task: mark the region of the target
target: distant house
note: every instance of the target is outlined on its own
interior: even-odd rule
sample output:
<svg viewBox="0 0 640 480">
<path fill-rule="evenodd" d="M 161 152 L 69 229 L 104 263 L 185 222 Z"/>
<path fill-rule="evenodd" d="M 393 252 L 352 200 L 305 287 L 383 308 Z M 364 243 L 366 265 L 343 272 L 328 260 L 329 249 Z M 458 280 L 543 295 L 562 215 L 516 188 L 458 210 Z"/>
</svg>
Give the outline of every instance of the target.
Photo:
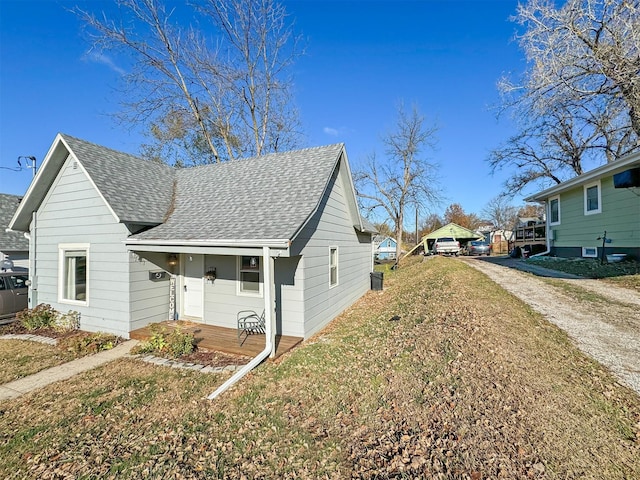
<svg viewBox="0 0 640 480">
<path fill-rule="evenodd" d="M 380 260 L 395 260 L 397 255 L 397 241 L 390 237 L 383 237 L 377 244 L 374 251 L 375 257 Z"/>
<path fill-rule="evenodd" d="M 105 331 L 128 337 L 130 332 L 154 322 L 175 318 L 235 329 L 238 311 L 248 309 L 263 312 L 277 334 L 306 338 L 319 330 L 368 291 L 372 266 L 371 225 L 360 217 L 344 144 L 337 144 L 200 167 L 175 169 L 62 134 L 57 136 L 11 222 L 11 229 L 30 233 L 30 250 L 38 257 L 31 275 L 31 304 L 48 303 L 60 311 L 75 310 L 81 313 L 81 328 L 91 331 Z"/>
<path fill-rule="evenodd" d="M 635 153 L 592 170 L 584 174 L 527 197 L 526 201 L 544 203 L 546 208 L 546 247 L 549 254 L 563 257 L 600 257 L 604 242 L 605 254 L 616 253 L 626 253 L 640 259 L 640 153 Z"/>
<path fill-rule="evenodd" d="M 0 194 L 0 270 L 25 271 L 29 268 L 29 243 L 23 232 L 17 232 L 7 231 L 11 219 L 18 208 L 21 198 L 20 196 L 5 194 Z"/>
</svg>

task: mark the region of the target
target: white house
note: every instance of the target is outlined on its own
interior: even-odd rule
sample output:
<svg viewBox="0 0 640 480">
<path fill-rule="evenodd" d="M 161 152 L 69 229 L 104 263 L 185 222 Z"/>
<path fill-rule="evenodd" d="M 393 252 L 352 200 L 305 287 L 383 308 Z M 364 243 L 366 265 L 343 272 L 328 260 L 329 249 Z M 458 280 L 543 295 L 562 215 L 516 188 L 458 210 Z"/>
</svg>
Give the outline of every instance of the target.
<svg viewBox="0 0 640 480">
<path fill-rule="evenodd" d="M 12 230 L 30 234 L 31 271 L 30 306 L 46 302 L 61 311 L 80 311 L 82 330 L 111 332 L 126 337 L 133 330 L 171 317 L 235 329 L 237 311 L 249 308 L 262 313 L 277 334 L 306 338 L 319 330 L 368 291 L 372 268 L 371 241 L 373 227 L 359 215 L 351 173 L 343 143 L 199 167 L 175 169 L 59 133 L 9 225 Z"/>
</svg>

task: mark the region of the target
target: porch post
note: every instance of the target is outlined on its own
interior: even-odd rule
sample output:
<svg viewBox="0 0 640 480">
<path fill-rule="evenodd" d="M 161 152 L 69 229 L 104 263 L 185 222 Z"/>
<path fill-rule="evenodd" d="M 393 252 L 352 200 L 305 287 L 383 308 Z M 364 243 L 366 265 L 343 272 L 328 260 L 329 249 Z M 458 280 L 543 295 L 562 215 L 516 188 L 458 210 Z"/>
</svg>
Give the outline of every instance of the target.
<svg viewBox="0 0 640 480">
<path fill-rule="evenodd" d="M 270 357 L 275 358 L 275 335 L 274 296 L 274 261 L 270 254 L 270 248 L 265 246 L 263 248 L 263 263 L 264 267 L 263 274 L 263 285 L 265 308 L 265 330 L 266 345 L 271 345 Z"/>
</svg>

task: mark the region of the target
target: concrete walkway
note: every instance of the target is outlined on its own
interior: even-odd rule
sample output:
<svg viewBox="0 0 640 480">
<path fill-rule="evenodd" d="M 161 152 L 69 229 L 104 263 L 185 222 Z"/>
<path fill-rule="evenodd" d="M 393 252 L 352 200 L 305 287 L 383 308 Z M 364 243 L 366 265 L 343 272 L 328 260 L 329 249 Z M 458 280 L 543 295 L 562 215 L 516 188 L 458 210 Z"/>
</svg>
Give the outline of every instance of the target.
<svg viewBox="0 0 640 480">
<path fill-rule="evenodd" d="M 112 349 L 87 356 L 44 370 L 32 375 L 1 385 L 0 386 L 0 401 L 16 398 L 33 390 L 41 388 L 58 381 L 69 379 L 75 375 L 97 367 L 127 355 L 130 351 L 138 342 L 135 340 L 128 340 Z"/>
</svg>

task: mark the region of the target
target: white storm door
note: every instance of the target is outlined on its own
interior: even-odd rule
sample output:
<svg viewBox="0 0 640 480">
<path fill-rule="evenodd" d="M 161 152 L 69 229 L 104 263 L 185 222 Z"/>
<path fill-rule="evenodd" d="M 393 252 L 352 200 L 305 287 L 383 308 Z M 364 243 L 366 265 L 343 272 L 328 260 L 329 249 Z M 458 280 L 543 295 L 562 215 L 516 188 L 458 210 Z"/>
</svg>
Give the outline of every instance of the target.
<svg viewBox="0 0 640 480">
<path fill-rule="evenodd" d="M 184 278 L 183 293 L 184 315 L 190 317 L 203 318 L 203 308 L 204 292 L 203 288 L 204 282 L 204 255 L 193 255 L 185 255 L 183 263 L 184 265 Z"/>
</svg>

